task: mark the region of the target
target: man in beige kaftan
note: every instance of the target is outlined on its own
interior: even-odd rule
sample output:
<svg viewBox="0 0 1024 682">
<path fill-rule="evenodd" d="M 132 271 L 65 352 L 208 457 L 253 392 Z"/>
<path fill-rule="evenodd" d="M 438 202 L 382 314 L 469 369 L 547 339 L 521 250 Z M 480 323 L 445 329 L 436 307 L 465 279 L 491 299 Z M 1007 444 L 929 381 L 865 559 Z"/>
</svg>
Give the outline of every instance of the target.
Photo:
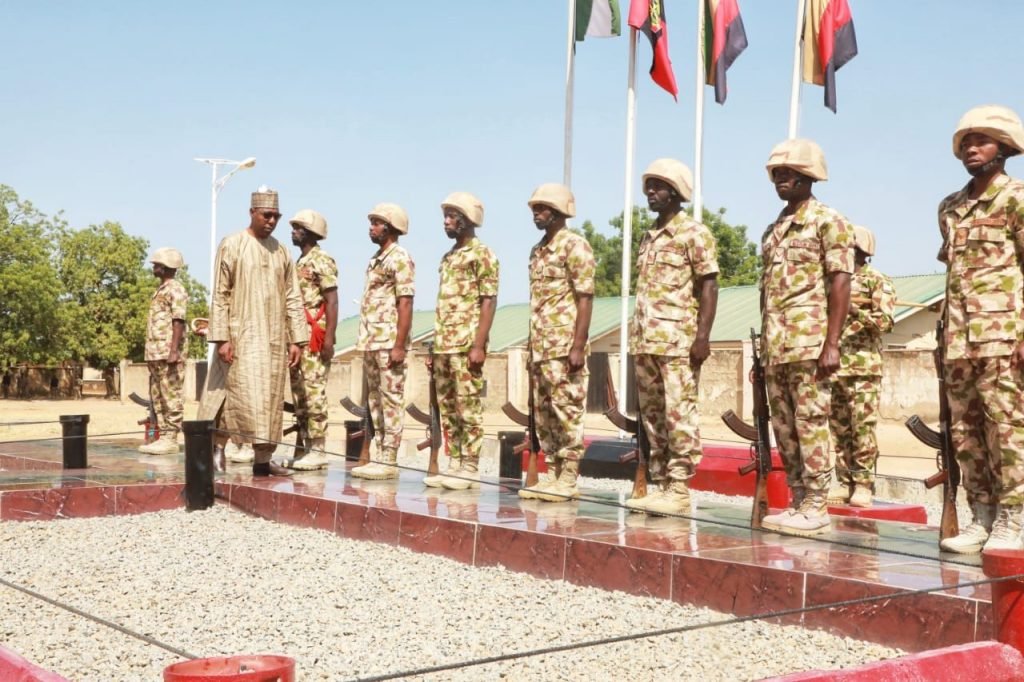
<svg viewBox="0 0 1024 682">
<path fill-rule="evenodd" d="M 297 365 L 309 335 L 295 269 L 285 246 L 270 236 L 281 216 L 276 191 L 262 187 L 252 194 L 249 229 L 223 239 L 218 249 L 215 266 L 212 303 L 207 339 L 215 345 L 216 351 L 197 418 L 216 420 L 218 428 L 228 433 L 217 433 L 217 453 L 231 434 L 253 443 L 254 453 L 253 476 L 290 475 L 288 470 L 270 461 L 282 433 L 282 407 L 285 396 L 288 367 Z"/>
</svg>

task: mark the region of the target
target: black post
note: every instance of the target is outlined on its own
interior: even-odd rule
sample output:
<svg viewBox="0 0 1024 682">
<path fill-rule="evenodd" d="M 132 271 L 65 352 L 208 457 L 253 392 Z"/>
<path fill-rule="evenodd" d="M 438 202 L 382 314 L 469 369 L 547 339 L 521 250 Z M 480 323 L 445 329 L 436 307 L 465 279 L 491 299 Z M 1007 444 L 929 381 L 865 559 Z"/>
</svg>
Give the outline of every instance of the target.
<svg viewBox="0 0 1024 682">
<path fill-rule="evenodd" d="M 499 431 L 498 436 L 500 446 L 499 463 L 499 476 L 503 478 L 522 479 L 522 454 L 516 454 L 512 451 L 525 440 L 526 434 L 522 431 Z"/>
<path fill-rule="evenodd" d="M 360 420 L 345 420 L 344 424 L 346 435 L 345 455 L 346 461 L 350 461 L 355 462 L 359 460 L 365 434 L 353 438 L 353 434 L 360 432 L 364 423 Z"/>
<path fill-rule="evenodd" d="M 63 464 L 63 469 L 88 469 L 87 458 L 87 426 L 91 417 L 87 415 L 62 415 L 58 418 L 62 426 L 63 438 L 62 442 Z"/>
<path fill-rule="evenodd" d="M 213 420 L 185 421 L 183 427 L 185 439 L 185 487 L 186 507 L 188 511 L 209 509 L 214 502 L 213 424 Z"/>
</svg>

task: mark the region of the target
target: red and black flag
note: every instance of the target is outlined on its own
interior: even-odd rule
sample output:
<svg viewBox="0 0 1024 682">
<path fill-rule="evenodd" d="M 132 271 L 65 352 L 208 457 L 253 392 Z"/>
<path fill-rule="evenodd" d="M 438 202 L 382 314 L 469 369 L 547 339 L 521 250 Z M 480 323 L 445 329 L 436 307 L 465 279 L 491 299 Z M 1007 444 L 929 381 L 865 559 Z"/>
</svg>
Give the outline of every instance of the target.
<svg viewBox="0 0 1024 682">
<path fill-rule="evenodd" d="M 668 41 L 664 7 L 662 0 L 631 0 L 628 18 L 628 25 L 643 32 L 651 42 L 653 53 L 653 59 L 650 74 L 655 83 L 670 93 L 676 98 L 678 91 L 668 52 Z"/>
<path fill-rule="evenodd" d="M 707 84 L 715 86 L 715 101 L 723 105 L 727 96 L 726 71 L 743 50 L 747 47 L 748 43 L 737 0 L 700 0 L 706 3 L 704 17 L 704 42 L 706 77 Z"/>
<path fill-rule="evenodd" d="M 835 72 L 858 54 L 858 50 L 852 17 L 847 0 L 807 0 L 803 34 L 804 48 L 803 81 L 825 86 L 824 105 L 836 113 L 836 95 Z"/>
</svg>

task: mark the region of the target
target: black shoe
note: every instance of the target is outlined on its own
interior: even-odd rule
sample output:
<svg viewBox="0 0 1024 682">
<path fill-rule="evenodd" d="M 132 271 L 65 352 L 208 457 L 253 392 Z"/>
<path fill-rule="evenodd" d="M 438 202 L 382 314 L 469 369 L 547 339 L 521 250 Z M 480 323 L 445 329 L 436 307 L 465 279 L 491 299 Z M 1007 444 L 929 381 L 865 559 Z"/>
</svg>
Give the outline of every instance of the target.
<svg viewBox="0 0 1024 682">
<path fill-rule="evenodd" d="M 252 467 L 252 476 L 257 477 L 280 476 L 285 477 L 292 476 L 292 472 L 288 469 L 276 464 L 272 462 L 267 462 L 263 463 L 254 463 Z"/>
</svg>

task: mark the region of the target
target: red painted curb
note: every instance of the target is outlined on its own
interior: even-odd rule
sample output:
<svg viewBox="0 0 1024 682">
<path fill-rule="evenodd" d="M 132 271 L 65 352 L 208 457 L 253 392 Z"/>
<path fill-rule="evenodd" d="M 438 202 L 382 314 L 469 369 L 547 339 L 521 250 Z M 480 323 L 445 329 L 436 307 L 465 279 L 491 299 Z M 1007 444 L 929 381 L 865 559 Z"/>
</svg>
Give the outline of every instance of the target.
<svg viewBox="0 0 1024 682">
<path fill-rule="evenodd" d="M 66 678 L 37 666 L 13 651 L 0 646 L 0 680 L 7 682 L 70 682 Z"/>
<path fill-rule="evenodd" d="M 876 682 L 880 680 L 906 681 L 917 680 L 927 680 L 931 682 L 956 682 L 964 680 L 984 680 L 988 682 L 1012 682 L 1024 679 L 1024 656 L 1011 646 L 991 641 L 984 641 L 938 649 L 848 669 L 824 671 L 818 670 L 765 679 L 761 682 Z"/>
</svg>

